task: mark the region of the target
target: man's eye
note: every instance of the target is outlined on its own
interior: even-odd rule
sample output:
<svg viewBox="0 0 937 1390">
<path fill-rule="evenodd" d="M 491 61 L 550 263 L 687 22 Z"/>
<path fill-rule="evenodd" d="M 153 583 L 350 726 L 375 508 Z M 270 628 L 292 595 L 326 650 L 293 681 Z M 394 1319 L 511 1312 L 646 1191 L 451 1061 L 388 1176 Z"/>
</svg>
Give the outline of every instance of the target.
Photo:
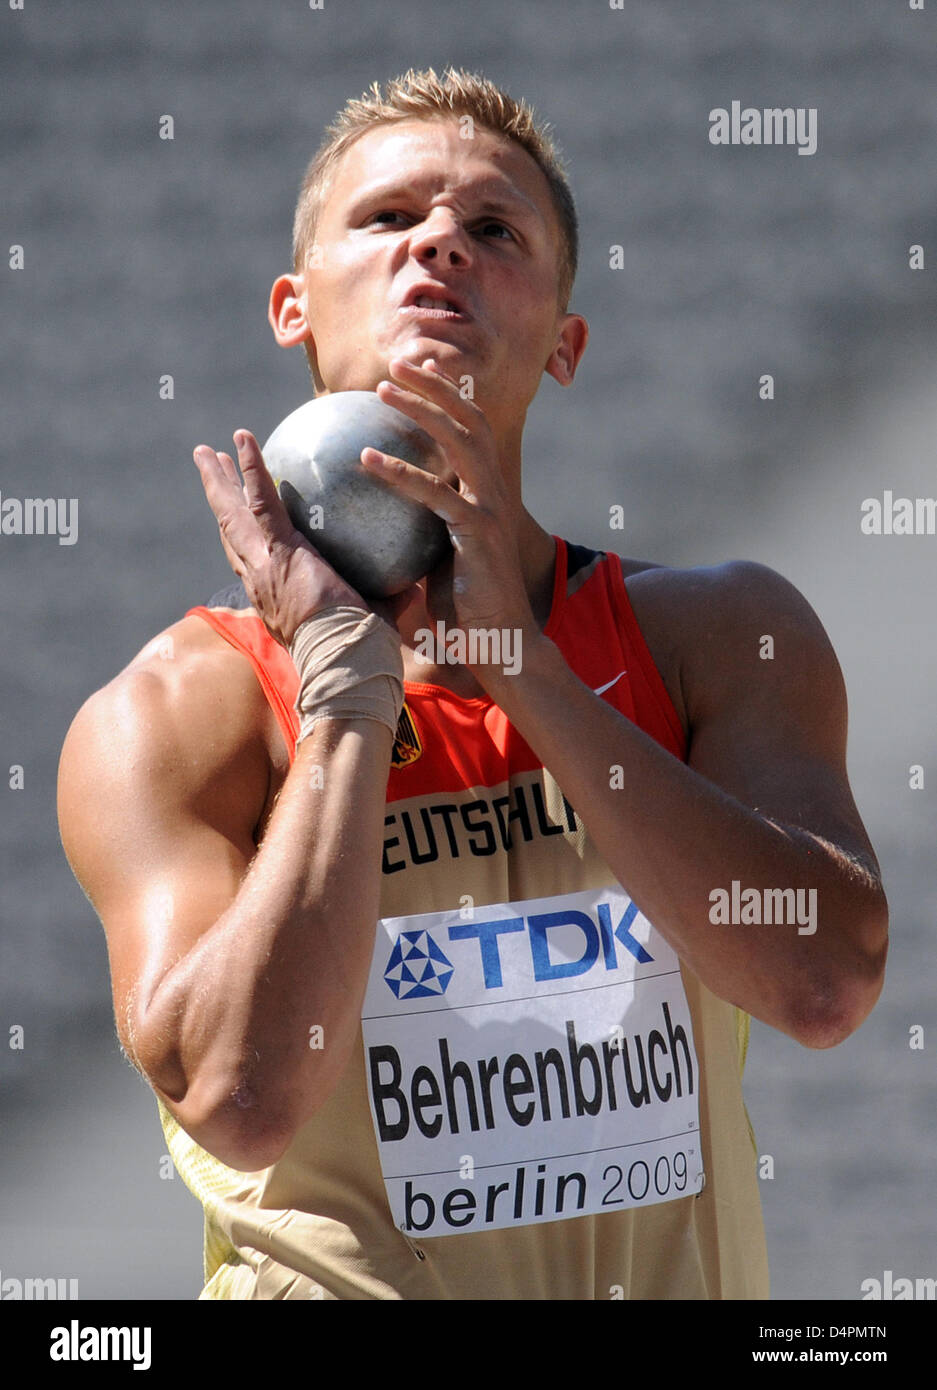
<svg viewBox="0 0 937 1390">
<path fill-rule="evenodd" d="M 491 234 L 493 228 L 498 234 L 495 239 L 513 239 L 513 234 L 507 226 L 499 221 L 490 220 L 478 225 L 478 229 L 487 236 Z M 369 220 L 373 224 L 392 225 L 391 219 L 397 219 L 406 220 L 404 214 L 394 210 L 385 209 L 373 214 Z"/>
</svg>

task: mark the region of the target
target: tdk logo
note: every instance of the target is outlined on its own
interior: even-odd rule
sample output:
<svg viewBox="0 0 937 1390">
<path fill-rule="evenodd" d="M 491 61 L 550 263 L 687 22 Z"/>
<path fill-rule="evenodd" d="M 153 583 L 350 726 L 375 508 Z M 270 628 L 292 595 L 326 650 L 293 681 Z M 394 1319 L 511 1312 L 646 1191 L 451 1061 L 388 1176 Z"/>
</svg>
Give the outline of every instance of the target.
<svg viewBox="0 0 937 1390">
<path fill-rule="evenodd" d="M 639 910 L 630 902 L 616 924 L 609 904 L 599 903 L 592 914 L 572 909 L 515 917 L 456 923 L 448 927 L 449 942 L 477 941 L 486 990 L 504 986 L 499 938 L 504 935 L 527 932 L 533 981 L 541 983 L 582 975 L 592 969 L 601 957 L 606 971 L 614 971 L 619 965 L 617 941 L 640 965 L 652 962 L 654 958 L 630 931 Z M 455 968 L 427 932 L 402 932 L 393 950 L 384 977 L 399 1000 L 443 994 Z M 563 957 L 558 959 L 554 934 L 552 955 L 550 933 L 562 928 Z"/>
<path fill-rule="evenodd" d="M 630 932 L 630 927 L 639 910 L 630 902 L 617 926 L 613 926 L 611 910 L 608 904 L 597 904 L 597 924 L 589 914 L 572 909 L 521 917 L 458 924 L 448 927 L 450 940 L 478 938 L 486 989 L 501 987 L 503 983 L 498 937 L 503 934 L 528 931 L 534 979 L 538 982 L 551 981 L 586 973 L 596 964 L 601 949 L 606 970 L 611 971 L 618 967 L 615 938 L 642 964 L 651 962 L 653 958 Z M 548 933 L 558 927 L 576 927 L 582 934 L 582 955 L 577 959 L 551 960 Z"/>
<path fill-rule="evenodd" d="M 443 995 L 454 971 L 451 963 L 427 931 L 401 932 L 392 952 L 383 976 L 398 999 L 408 999 Z"/>
</svg>

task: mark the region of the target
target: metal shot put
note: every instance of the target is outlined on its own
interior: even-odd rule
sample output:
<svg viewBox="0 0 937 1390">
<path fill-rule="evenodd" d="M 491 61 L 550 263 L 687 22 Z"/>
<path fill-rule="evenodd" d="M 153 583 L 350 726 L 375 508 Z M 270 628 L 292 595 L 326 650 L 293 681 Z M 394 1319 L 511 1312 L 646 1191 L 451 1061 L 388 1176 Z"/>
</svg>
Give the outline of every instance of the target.
<svg viewBox="0 0 937 1390">
<path fill-rule="evenodd" d="M 437 474 L 445 468 L 437 444 L 419 426 L 370 391 L 344 391 L 309 401 L 282 420 L 263 446 L 263 457 L 291 520 L 338 572 L 364 597 L 389 597 L 401 592 L 435 568 L 450 547 L 445 523 L 422 505 L 402 496 L 360 464 L 362 450 L 370 446 Z"/>
</svg>

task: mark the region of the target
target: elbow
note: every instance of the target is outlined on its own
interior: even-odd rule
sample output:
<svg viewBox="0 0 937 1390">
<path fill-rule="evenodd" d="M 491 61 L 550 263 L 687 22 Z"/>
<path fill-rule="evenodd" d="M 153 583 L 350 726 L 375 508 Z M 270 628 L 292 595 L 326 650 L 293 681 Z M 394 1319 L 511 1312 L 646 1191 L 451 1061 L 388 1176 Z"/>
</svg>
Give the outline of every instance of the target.
<svg viewBox="0 0 937 1390">
<path fill-rule="evenodd" d="M 236 1125 L 225 1122 L 223 1127 L 213 1126 L 210 1132 L 205 1132 L 197 1142 L 228 1168 L 245 1173 L 261 1171 L 271 1167 L 281 1160 L 292 1141 L 292 1131 L 285 1130 L 281 1127 L 255 1123 Z"/>
<path fill-rule="evenodd" d="M 288 1148 L 299 1125 L 283 1101 L 260 1090 L 243 1074 L 229 1074 L 204 1066 L 187 1078 L 178 1058 L 161 1056 L 158 1062 L 141 1048 L 135 1061 L 150 1085 L 186 1133 L 203 1149 L 227 1167 L 243 1172 L 257 1172 L 277 1163 Z"/>
<path fill-rule="evenodd" d="M 229 1168 L 245 1173 L 261 1171 L 277 1163 L 289 1147 L 297 1127 L 283 1109 L 257 1095 L 242 1081 L 221 1088 L 221 1094 L 213 1099 L 192 1086 L 180 1101 L 165 1101 L 181 1126 L 199 1146 Z"/>
<path fill-rule="evenodd" d="M 177 1043 L 167 1039 L 170 1031 L 162 1020 L 144 1016 L 133 1030 L 128 1030 L 125 1045 L 134 1064 L 182 1128 L 203 1149 L 227 1167 L 243 1172 L 261 1171 L 278 1162 L 288 1148 L 301 1122 L 294 1101 L 283 1093 L 282 1087 L 270 1086 L 257 1073 L 257 1053 L 250 1053 L 254 1065 L 242 1059 L 231 1066 L 229 1059 L 217 1056 L 219 1049 L 211 1049 L 195 1064 L 185 1062 Z"/>
<path fill-rule="evenodd" d="M 789 1032 L 802 1044 L 813 1049 L 827 1049 L 839 1045 L 855 1032 L 870 1014 L 882 992 L 888 947 L 888 913 L 884 895 L 879 888 L 861 931 L 853 938 L 856 943 L 848 960 L 835 966 L 827 962 L 814 970 L 806 988 L 792 1006 Z"/>
</svg>

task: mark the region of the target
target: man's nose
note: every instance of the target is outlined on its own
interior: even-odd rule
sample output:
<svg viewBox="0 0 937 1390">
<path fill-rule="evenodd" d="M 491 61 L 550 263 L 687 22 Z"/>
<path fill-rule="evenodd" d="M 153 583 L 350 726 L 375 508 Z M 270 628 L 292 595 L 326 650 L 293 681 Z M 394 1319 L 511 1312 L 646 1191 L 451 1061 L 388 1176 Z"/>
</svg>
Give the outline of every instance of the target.
<svg viewBox="0 0 937 1390">
<path fill-rule="evenodd" d="M 419 258 L 432 259 L 437 258 L 449 264 L 469 265 L 473 257 L 471 240 L 460 219 L 447 209 L 438 208 L 431 211 L 424 220 L 414 226 L 411 238 L 411 251 Z"/>
</svg>

